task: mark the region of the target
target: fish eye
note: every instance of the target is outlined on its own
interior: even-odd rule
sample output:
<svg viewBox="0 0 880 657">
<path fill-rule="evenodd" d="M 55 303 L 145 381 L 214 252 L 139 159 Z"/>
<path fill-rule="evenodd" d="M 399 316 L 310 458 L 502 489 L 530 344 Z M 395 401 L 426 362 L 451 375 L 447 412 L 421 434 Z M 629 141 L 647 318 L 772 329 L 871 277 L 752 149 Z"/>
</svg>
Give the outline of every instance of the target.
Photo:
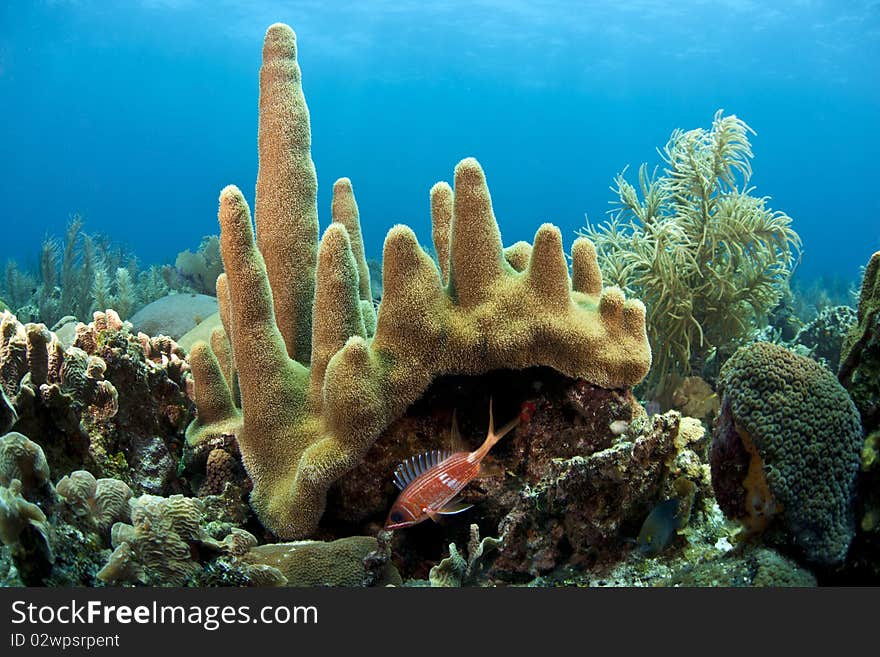
<svg viewBox="0 0 880 657">
<path fill-rule="evenodd" d="M 391 521 L 396 523 L 404 521 L 404 517 L 402 513 L 399 511 L 393 511 L 390 515 L 390 517 Z"/>
</svg>

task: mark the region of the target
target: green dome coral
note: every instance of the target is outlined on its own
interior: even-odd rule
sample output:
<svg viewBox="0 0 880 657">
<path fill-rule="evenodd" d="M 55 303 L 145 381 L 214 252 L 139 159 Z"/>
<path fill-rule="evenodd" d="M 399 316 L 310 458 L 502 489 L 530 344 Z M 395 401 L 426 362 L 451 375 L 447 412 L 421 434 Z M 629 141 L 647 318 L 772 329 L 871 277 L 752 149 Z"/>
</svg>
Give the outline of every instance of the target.
<svg viewBox="0 0 880 657">
<path fill-rule="evenodd" d="M 713 486 L 720 506 L 728 516 L 742 518 L 754 528 L 762 511 L 769 523 L 777 513 L 791 543 L 798 547 L 810 561 L 831 564 L 843 561 L 853 536 L 854 524 L 852 505 L 862 440 L 862 431 L 858 413 L 851 399 L 832 373 L 813 359 L 795 354 L 775 344 L 759 342 L 742 348 L 722 367 L 719 388 L 723 393 L 721 417 L 716 428 L 710 455 Z"/>
<path fill-rule="evenodd" d="M 656 348 L 653 366 L 646 383 L 656 397 L 668 396 L 681 378 L 690 374 L 693 365 L 710 358 L 716 351 L 730 354 L 740 338 L 746 336 L 776 304 L 786 286 L 800 241 L 787 214 L 767 207 L 768 197 L 754 197 L 750 185 L 752 153 L 748 135 L 752 128 L 734 115 L 724 117 L 719 109 L 709 130 L 674 131 L 663 152 L 664 175 L 649 174 L 645 163 L 639 170 L 639 191 L 621 173 L 614 180 L 617 208 L 609 222 L 596 226 L 588 224 L 581 234 L 591 239 L 597 248 L 603 279 L 642 299 L 646 304 L 649 340 Z"/>
</svg>

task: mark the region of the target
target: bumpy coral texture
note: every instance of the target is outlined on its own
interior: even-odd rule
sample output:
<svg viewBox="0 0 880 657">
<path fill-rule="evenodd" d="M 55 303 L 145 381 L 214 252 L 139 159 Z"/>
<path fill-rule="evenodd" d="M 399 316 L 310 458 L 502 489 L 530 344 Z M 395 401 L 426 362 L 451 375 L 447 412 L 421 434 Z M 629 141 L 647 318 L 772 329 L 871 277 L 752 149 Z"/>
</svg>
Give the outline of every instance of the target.
<svg viewBox="0 0 880 657">
<path fill-rule="evenodd" d="M 0 485 L 9 486 L 13 479 L 19 480 L 26 495 L 32 495 L 44 491 L 49 485 L 49 466 L 42 448 L 25 436 L 17 432 L 12 432 L 0 437 Z"/>
<path fill-rule="evenodd" d="M 783 506 L 783 523 L 795 542 L 810 560 L 823 563 L 837 563 L 845 557 L 855 529 L 851 506 L 862 438 L 861 424 L 853 402 L 831 372 L 811 359 L 797 355 L 772 343 L 754 343 L 739 350 L 723 367 L 719 383 L 739 431 L 745 431 L 753 442 L 762 461 L 767 483 L 773 495 Z"/>
<path fill-rule="evenodd" d="M 251 548 L 242 558 L 243 562 L 252 565 L 270 566 L 278 570 L 285 577 L 287 586 L 328 586 L 361 587 L 369 581 L 368 556 L 380 549 L 376 538 L 371 536 L 352 536 L 329 542 L 315 541 L 302 541 L 291 543 L 279 543 L 262 545 Z M 385 562 L 380 569 L 379 583 L 401 583 L 400 577 L 393 565 Z"/>
<path fill-rule="evenodd" d="M 199 548 L 206 548 L 217 552 L 226 551 L 238 541 L 230 534 L 230 540 L 220 543 L 206 534 L 205 525 L 204 504 L 198 499 L 174 495 L 167 498 L 149 495 L 143 495 L 130 501 L 132 525 L 117 521 L 111 529 L 111 542 L 115 549 L 104 568 L 97 574 L 97 578 L 108 584 L 133 583 L 145 583 L 157 586 L 182 586 L 200 573 L 202 566 L 198 560 Z M 249 545 L 256 544 L 256 539 L 249 535 Z"/>
<path fill-rule="evenodd" d="M 76 515 L 83 517 L 101 532 L 107 532 L 115 522 L 127 522 L 130 518 L 129 501 L 133 494 L 127 484 L 119 480 L 110 478 L 95 479 L 89 471 L 78 470 L 62 478 L 58 483 L 56 488 L 59 495 L 63 498 Z"/>
<path fill-rule="evenodd" d="M 845 339 L 840 364 L 839 379 L 849 392 L 860 413 L 866 437 L 862 448 L 861 463 L 862 472 L 859 481 L 859 505 L 857 509 L 859 526 L 862 532 L 861 539 L 853 548 L 853 561 L 868 563 L 875 576 L 880 570 L 880 564 L 875 556 L 880 550 L 880 252 L 876 252 L 872 256 L 866 268 L 859 298 L 857 321 Z"/>
<path fill-rule="evenodd" d="M 177 472 L 177 446 L 191 417 L 192 403 L 184 392 L 191 382 L 184 353 L 170 338 L 131 333 L 131 324 L 122 321 L 115 311 L 96 312 L 89 324 L 77 323 L 72 345 L 64 346 L 58 335 L 47 330 L 42 324 L 21 324 L 14 315 L 3 313 L 0 317 L 0 420 L 12 417 L 11 429 L 40 441 L 52 471 L 63 475 L 84 467 L 99 477 L 117 477 L 132 485 L 136 492 L 162 493 L 182 489 Z"/>
<path fill-rule="evenodd" d="M 848 389 L 860 412 L 867 432 L 873 431 L 880 423 L 880 251 L 873 254 L 866 268 L 862 284 L 858 306 L 857 321 L 846 337 L 842 346 L 839 373 L 840 382 Z"/>
<path fill-rule="evenodd" d="M 482 559 L 487 553 L 496 549 L 501 542 L 499 538 L 489 537 L 481 538 L 478 525 L 473 523 L 470 527 L 470 537 L 467 548 L 467 554 L 463 555 L 454 543 L 449 544 L 449 556 L 432 568 L 429 574 L 429 580 L 432 587 L 461 587 L 475 582 L 482 568 Z"/>
<path fill-rule="evenodd" d="M 689 488 L 695 492 L 709 489 L 708 473 L 700 458 L 706 433 L 697 419 L 681 417 L 678 412 L 670 411 L 665 414 L 633 419 L 624 435 L 614 439 L 610 445 L 585 450 L 580 454 L 565 458 L 554 458 L 542 468 L 540 479 L 522 488 L 507 514 L 499 525 L 501 540 L 498 557 L 492 565 L 492 575 L 504 580 L 518 581 L 550 572 L 570 558 L 582 559 L 588 556 L 619 555 L 628 526 L 638 528 L 653 504 L 673 496 L 682 500 L 681 488 Z M 526 426 L 525 431 L 540 432 L 540 426 Z"/>
<path fill-rule="evenodd" d="M 689 564 L 660 582 L 660 586 L 713 587 L 813 587 L 817 585 L 816 578 L 810 572 L 798 566 L 797 563 L 769 549 L 761 547 L 754 547 L 745 551 L 732 551 L 721 558 Z"/>
<path fill-rule="evenodd" d="M 226 272 L 218 281 L 221 312 L 239 375 L 243 424 L 237 437 L 245 466 L 254 484 L 251 502 L 264 524 L 284 539 L 311 535 L 323 513 L 328 486 L 358 464 L 381 431 L 421 395 L 435 377 L 448 373 L 480 374 L 493 369 L 544 365 L 608 388 L 635 386 L 646 374 L 651 361 L 642 302 L 626 299 L 619 288 L 603 288 L 594 250 L 585 238 L 575 241 L 571 277 L 558 228 L 545 223 L 537 233 L 520 272 L 506 260 L 483 170 L 474 158 L 463 160 L 455 169 L 454 188 L 434 187 L 434 239 L 438 254 L 449 253 L 439 267 L 420 247 L 412 230 L 396 225 L 385 238 L 383 264 L 384 293 L 373 336 L 357 234 L 357 217 L 347 181 L 334 187 L 333 221 L 317 245 L 316 189 L 306 105 L 301 90 L 295 35 L 289 27 L 278 23 L 267 30 L 261 74 L 259 172 L 255 237 L 248 206 L 239 189 L 230 185 L 220 195 L 221 248 Z M 197 396 L 202 372 L 207 397 L 218 402 L 207 410 L 228 423 L 232 413 L 221 387 L 228 384 L 204 347 L 192 350 Z"/>
</svg>

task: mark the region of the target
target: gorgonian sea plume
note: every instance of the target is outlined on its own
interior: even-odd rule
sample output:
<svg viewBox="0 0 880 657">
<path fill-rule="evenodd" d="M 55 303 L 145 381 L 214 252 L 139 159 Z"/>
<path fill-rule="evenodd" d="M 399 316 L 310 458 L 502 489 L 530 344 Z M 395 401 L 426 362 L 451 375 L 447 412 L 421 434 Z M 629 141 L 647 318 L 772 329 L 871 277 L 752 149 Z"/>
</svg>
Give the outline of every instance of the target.
<svg viewBox="0 0 880 657">
<path fill-rule="evenodd" d="M 664 164 L 662 176 L 643 163 L 638 174 L 638 189 L 625 178 L 626 169 L 616 176 L 612 190 L 617 196 L 610 220 L 597 226 L 588 223 L 580 233 L 595 242 L 604 280 L 644 300 L 647 307 L 648 335 L 654 350 L 654 365 L 645 383 L 646 393 L 655 398 L 667 398 L 682 377 L 696 372 L 708 359 L 728 356 L 751 330 L 766 323 L 766 316 L 786 289 L 801 243 L 788 215 L 768 207 L 769 197 L 754 196 L 750 185 L 752 152 L 748 134 L 755 132 L 735 115 L 725 116 L 719 109 L 710 129 L 675 130 L 661 153 Z"/>
</svg>

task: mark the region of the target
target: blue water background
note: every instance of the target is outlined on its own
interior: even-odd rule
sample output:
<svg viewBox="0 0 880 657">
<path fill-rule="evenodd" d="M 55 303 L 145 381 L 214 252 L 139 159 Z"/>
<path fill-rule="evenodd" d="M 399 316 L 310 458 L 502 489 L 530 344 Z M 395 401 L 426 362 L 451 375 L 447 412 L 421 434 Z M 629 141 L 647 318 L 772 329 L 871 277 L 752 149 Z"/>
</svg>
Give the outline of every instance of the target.
<svg viewBox="0 0 880 657">
<path fill-rule="evenodd" d="M 781 3 L 736 0 L 721 2 L 604 2 L 471 1 L 275 2 L 158 0 L 123 2 L 0 2 L 0 257 L 32 263 L 44 234 L 61 234 L 71 213 L 83 213 L 88 232 L 104 232 L 131 246 L 144 263 L 170 261 L 184 248 L 196 248 L 202 235 L 215 233 L 218 190 L 230 182 L 239 185 L 252 203 L 255 184 L 258 75 L 263 33 L 271 22 L 286 21 L 297 31 L 306 97 L 310 107 L 322 229 L 328 224 L 331 183 L 340 176 L 351 176 L 360 208 L 368 255 L 379 256 L 386 229 L 401 221 L 413 227 L 424 244 L 430 244 L 429 187 L 438 180 L 450 180 L 457 161 L 475 155 L 485 168 L 505 243 L 529 239 L 545 220 L 561 226 L 567 245 L 587 213 L 593 221 L 605 219 L 613 176 L 626 165 L 660 161 L 656 153 L 674 128 L 708 127 L 717 108 L 744 118 L 758 133 L 753 139 L 756 194 L 772 196 L 771 205 L 790 214 L 805 243 L 801 274 L 854 276 L 880 244 L 878 157 L 880 144 L 880 3 L 805 0 Z"/>
</svg>

